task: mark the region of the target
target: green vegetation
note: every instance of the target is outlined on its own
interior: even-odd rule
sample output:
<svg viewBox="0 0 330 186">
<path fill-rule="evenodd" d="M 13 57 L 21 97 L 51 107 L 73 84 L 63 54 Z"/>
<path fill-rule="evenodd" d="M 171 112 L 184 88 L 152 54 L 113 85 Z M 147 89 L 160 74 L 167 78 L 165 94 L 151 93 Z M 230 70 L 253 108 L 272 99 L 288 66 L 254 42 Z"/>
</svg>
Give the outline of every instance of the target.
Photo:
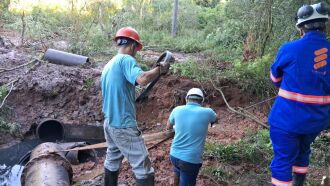
<svg viewBox="0 0 330 186">
<path fill-rule="evenodd" d="M 261 130 L 256 133 L 251 133 L 241 140 L 236 143 L 227 145 L 221 144 L 207 143 L 205 147 L 204 158 L 209 159 L 215 159 L 220 163 L 214 166 L 206 167 L 203 171 L 204 173 L 213 177 L 220 181 L 230 180 L 234 179 L 235 182 L 239 178 L 237 170 L 232 170 L 232 166 L 241 166 L 240 170 L 244 170 L 243 168 L 244 166 L 253 167 L 258 167 L 258 173 L 251 173 L 251 171 L 246 171 L 246 173 L 253 174 L 259 174 L 264 175 L 267 179 L 269 178 L 265 175 L 269 175 L 269 165 L 272 159 L 272 148 L 268 130 Z M 320 167 L 330 167 L 330 152 L 329 148 L 330 142 L 330 131 L 327 132 L 324 132 L 317 138 L 312 146 L 311 167 L 317 168 Z M 239 174 L 244 174 L 243 172 L 239 172 Z"/>
<path fill-rule="evenodd" d="M 8 133 L 16 137 L 21 137 L 20 126 L 19 124 L 15 123 L 11 123 L 7 122 L 4 118 L 0 117 L 0 134 L 3 133 Z"/>
<path fill-rule="evenodd" d="M 0 133 L 8 133 L 15 136 L 19 137 L 21 135 L 20 132 L 20 127 L 19 125 L 15 123 L 11 123 L 6 120 L 3 115 L 4 115 L 5 111 L 6 111 L 4 107 L 0 108 Z M 5 86 L 0 86 L 0 105 L 1 105 L 8 92 Z"/>
<path fill-rule="evenodd" d="M 256 164 L 261 165 L 266 165 L 266 168 L 272 157 L 272 151 L 271 144 L 269 136 L 269 130 L 261 130 L 254 134 L 248 134 L 247 137 L 241 140 L 237 143 L 227 145 L 219 144 L 206 144 L 205 151 L 204 155 L 207 157 L 211 157 L 216 159 L 222 162 L 226 162 L 231 164 L 235 164 L 243 162 Z"/>
<path fill-rule="evenodd" d="M 330 148 L 329 150 L 330 144 L 330 131 L 322 133 L 320 136 L 318 136 L 312 146 L 312 155 L 311 159 L 312 165 L 318 167 L 318 166 L 321 167 L 321 166 L 330 167 Z"/>
<path fill-rule="evenodd" d="M 90 56 L 111 55 L 114 51 L 112 39 L 118 29 L 124 26 L 132 26 L 138 30 L 146 49 L 161 51 L 166 49 L 185 52 L 203 53 L 208 61 L 212 61 L 213 65 L 204 66 L 200 68 L 191 62 L 187 65 L 178 65 L 173 68 L 175 73 L 192 78 L 206 81 L 208 77 L 219 77 L 228 79 L 242 87 L 245 91 L 261 97 L 267 97 L 273 94 L 273 88 L 268 79 L 269 68 L 280 45 L 285 42 L 299 37 L 295 29 L 293 16 L 302 4 L 313 2 L 309 0 L 262 0 L 257 2 L 250 0 L 229 0 L 225 1 L 207 0 L 185 0 L 179 1 L 178 31 L 177 36 L 173 38 L 170 33 L 171 28 L 173 1 L 125 0 L 118 1 L 110 0 L 91 1 L 81 0 L 74 1 L 68 0 L 55 1 L 51 3 L 44 1 L 15 1 L 5 0 L 0 3 L 0 16 L 3 21 L 3 27 L 17 30 L 29 39 L 36 40 L 51 48 L 53 44 L 48 41 L 65 40 L 69 45 L 67 50 L 72 52 Z M 213 68 L 228 63 L 232 64 L 220 69 Z M 204 74 L 210 75 L 204 78 Z"/>
<path fill-rule="evenodd" d="M 89 89 L 93 87 L 95 83 L 95 80 L 92 78 L 88 78 L 84 80 L 84 87 L 85 89 Z"/>
<path fill-rule="evenodd" d="M 0 105 L 7 94 L 7 90 L 5 86 L 0 86 Z"/>
</svg>

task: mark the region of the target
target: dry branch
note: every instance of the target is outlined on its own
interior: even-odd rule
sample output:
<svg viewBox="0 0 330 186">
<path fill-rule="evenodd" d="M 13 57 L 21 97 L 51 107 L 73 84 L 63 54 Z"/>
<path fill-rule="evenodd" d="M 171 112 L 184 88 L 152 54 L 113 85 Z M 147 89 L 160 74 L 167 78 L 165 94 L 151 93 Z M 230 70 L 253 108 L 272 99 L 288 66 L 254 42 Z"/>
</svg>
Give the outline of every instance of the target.
<svg viewBox="0 0 330 186">
<path fill-rule="evenodd" d="M 12 91 L 14 86 L 14 82 L 12 82 L 11 87 L 8 93 L 4 98 L 0 106 L 0 110 L 2 108 L 6 100 Z"/>
<path fill-rule="evenodd" d="M 32 60 L 28 62 L 18 66 L 10 68 L 0 68 L 0 73 L 12 71 L 23 67 L 27 66 L 36 62 L 42 62 L 42 60 L 35 58 L 32 59 Z"/>
<path fill-rule="evenodd" d="M 222 90 L 221 89 L 221 88 L 216 87 L 213 81 L 211 79 L 210 81 L 213 86 L 221 95 L 228 109 L 234 113 L 238 114 L 239 115 L 243 116 L 252 120 L 258 124 L 268 129 L 269 129 L 269 126 L 264 123 L 258 119 L 253 116 L 249 114 L 248 114 L 238 111 L 231 107 L 227 101 L 227 100 Z"/>
</svg>

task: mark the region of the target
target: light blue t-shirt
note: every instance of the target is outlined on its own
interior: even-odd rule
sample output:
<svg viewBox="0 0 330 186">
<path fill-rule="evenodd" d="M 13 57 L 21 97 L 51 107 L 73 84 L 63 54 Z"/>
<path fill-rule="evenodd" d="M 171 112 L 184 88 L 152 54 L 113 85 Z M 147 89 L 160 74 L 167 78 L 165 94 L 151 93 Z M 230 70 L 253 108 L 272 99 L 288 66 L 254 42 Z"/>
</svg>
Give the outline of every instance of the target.
<svg viewBox="0 0 330 186">
<path fill-rule="evenodd" d="M 205 108 L 198 104 L 190 102 L 185 105 L 176 107 L 171 113 L 170 116 L 169 121 L 171 125 L 175 125 L 175 134 L 174 139 L 171 146 L 170 155 L 187 162 L 197 164 L 202 163 L 202 155 L 209 124 L 216 121 L 217 114 L 210 108 Z"/>
<path fill-rule="evenodd" d="M 101 79 L 101 88 L 103 100 L 103 106 L 102 110 L 104 114 L 106 119 L 108 119 L 110 126 L 117 128 L 128 128 L 137 126 L 136 118 L 135 95 L 135 90 L 136 80 L 139 75 L 143 72 L 139 66 L 136 61 L 132 56 L 124 54 L 118 54 L 110 60 L 104 68 L 102 72 Z"/>
</svg>

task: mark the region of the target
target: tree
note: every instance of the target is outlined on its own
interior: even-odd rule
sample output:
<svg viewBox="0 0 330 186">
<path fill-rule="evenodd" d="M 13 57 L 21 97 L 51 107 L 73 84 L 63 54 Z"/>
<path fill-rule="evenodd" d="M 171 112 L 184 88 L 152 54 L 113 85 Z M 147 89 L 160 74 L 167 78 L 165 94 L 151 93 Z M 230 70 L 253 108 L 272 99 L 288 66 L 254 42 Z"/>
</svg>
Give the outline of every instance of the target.
<svg viewBox="0 0 330 186">
<path fill-rule="evenodd" d="M 175 37 L 177 32 L 177 22 L 178 6 L 178 0 L 174 0 L 173 14 L 172 19 L 172 31 L 171 33 L 172 37 Z"/>
</svg>

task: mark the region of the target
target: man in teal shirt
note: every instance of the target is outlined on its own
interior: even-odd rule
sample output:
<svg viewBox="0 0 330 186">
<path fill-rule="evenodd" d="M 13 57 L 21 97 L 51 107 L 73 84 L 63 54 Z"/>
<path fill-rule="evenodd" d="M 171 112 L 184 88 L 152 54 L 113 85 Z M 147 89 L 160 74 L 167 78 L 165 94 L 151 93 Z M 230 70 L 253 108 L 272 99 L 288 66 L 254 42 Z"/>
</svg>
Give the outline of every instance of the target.
<svg viewBox="0 0 330 186">
<path fill-rule="evenodd" d="M 105 118 L 104 126 L 105 136 L 108 145 L 106 159 L 104 163 L 105 169 L 105 178 L 104 180 L 105 186 L 116 186 L 118 181 L 118 175 L 122 160 L 125 156 L 130 164 L 135 175 L 137 186 L 154 186 L 154 171 L 151 164 L 145 144 L 140 131 L 137 127 L 136 117 L 135 96 L 135 85 L 146 85 L 155 79 L 160 75 L 166 74 L 169 68 L 169 64 L 162 63 L 158 66 L 149 71 L 144 72 L 137 63 L 134 57 L 138 51 L 142 49 L 142 45 L 138 34 L 136 30 L 130 27 L 124 27 L 118 31 L 114 40 L 119 48 L 118 54 L 112 58 L 108 64 L 103 69 L 101 77 L 101 86 L 103 101 L 103 111 Z"/>
<path fill-rule="evenodd" d="M 174 125 L 175 131 L 175 135 L 172 144 L 170 152 L 170 158 L 172 163 L 174 167 L 174 185 L 187 186 L 193 186 L 196 184 L 196 180 L 199 170 L 202 165 L 202 155 L 204 148 L 205 141 L 208 129 L 208 125 L 215 123 L 217 119 L 217 115 L 212 109 L 208 108 L 202 107 L 202 103 L 204 99 L 203 92 L 197 88 L 193 88 L 187 92 L 186 100 L 187 104 L 183 106 L 179 106 L 175 108 L 171 113 L 168 122 L 167 126 L 170 130 Z"/>
</svg>

